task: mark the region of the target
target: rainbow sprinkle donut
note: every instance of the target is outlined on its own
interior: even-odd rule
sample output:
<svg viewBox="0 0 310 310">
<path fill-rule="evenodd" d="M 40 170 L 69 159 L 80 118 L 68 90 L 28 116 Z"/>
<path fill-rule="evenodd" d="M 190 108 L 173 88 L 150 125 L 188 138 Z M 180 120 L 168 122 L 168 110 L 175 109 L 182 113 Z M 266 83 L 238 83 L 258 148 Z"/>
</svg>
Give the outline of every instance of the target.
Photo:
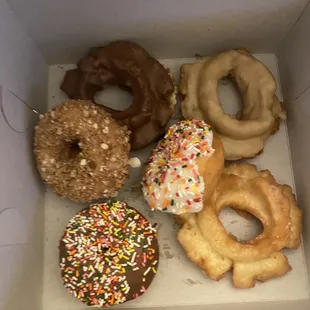
<svg viewBox="0 0 310 310">
<path fill-rule="evenodd" d="M 200 212 L 203 206 L 203 196 L 205 188 L 203 178 L 200 174 L 196 160 L 200 157 L 210 156 L 214 153 L 214 149 L 212 148 L 213 136 L 212 128 L 206 123 L 200 120 L 184 120 L 170 127 L 164 138 L 160 140 L 157 147 L 153 152 L 147 163 L 142 181 L 142 189 L 145 198 L 153 210 L 158 210 L 175 214 L 183 214 L 189 212 Z"/>
<path fill-rule="evenodd" d="M 106 203 L 92 205 L 81 211 L 70 220 L 60 241 L 60 266 L 62 278 L 65 287 L 70 293 L 88 306 L 97 307 L 107 307 L 123 303 L 143 295 L 152 282 L 157 270 L 159 258 L 159 251 L 156 231 L 143 215 L 123 202 L 119 201 L 111 201 Z"/>
</svg>

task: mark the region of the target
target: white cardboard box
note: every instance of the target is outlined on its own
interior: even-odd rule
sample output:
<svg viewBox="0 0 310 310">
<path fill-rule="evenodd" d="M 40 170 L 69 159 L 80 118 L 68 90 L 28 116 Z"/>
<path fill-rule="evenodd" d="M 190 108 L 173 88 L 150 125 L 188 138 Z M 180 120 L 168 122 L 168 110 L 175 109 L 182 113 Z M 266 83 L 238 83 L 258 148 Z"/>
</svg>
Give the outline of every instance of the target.
<svg viewBox="0 0 310 310">
<path fill-rule="evenodd" d="M 125 304 L 120 308 L 159 309 L 272 309 L 279 306 L 283 309 L 310 309 L 308 272 L 310 267 L 310 214 L 309 210 L 310 196 L 308 177 L 310 173 L 309 119 L 310 115 L 310 45 L 308 37 L 310 26 L 310 7 L 305 0 L 263 0 L 259 1 L 241 0 L 90 0 L 56 0 L 52 1 L 32 0 L 0 0 L 0 83 L 1 89 L 0 140 L 0 196 L 2 202 L 0 206 L 0 310 L 24 309 L 29 310 L 63 310 L 86 309 L 83 305 L 68 294 L 62 285 L 58 268 L 58 240 L 68 220 L 83 206 L 61 199 L 43 186 L 36 169 L 32 152 L 33 128 L 38 119 L 12 92 L 41 113 L 67 98 L 58 86 L 64 74 L 91 46 L 100 45 L 115 39 L 131 39 L 139 43 L 171 69 L 177 80 L 180 64 L 192 61 L 196 53 L 211 55 L 224 48 L 247 47 L 270 68 L 278 83 L 278 95 L 281 99 L 283 93 L 285 106 L 288 112 L 288 122 L 282 124 L 279 132 L 268 140 L 264 154 L 250 161 L 262 168 L 269 168 L 279 182 L 288 184 L 296 188 L 299 206 L 304 210 L 304 230 L 302 247 L 296 251 L 285 251 L 294 270 L 284 277 L 261 284 L 250 290 L 238 290 L 232 287 L 230 275 L 218 282 L 211 281 L 193 264 L 187 259 L 175 238 L 177 226 L 168 215 L 157 212 L 150 212 L 142 197 L 132 188 L 139 180 L 141 170 L 132 170 L 130 178 L 120 196 L 147 216 L 151 221 L 159 224 L 159 235 L 161 258 L 158 274 L 148 292 L 137 300 Z M 226 229 L 245 234 L 255 234 L 256 224 L 243 220 L 236 221 L 235 213 L 227 212 L 221 214 Z M 219 90 L 222 103 L 228 113 L 234 112 L 239 102 L 230 85 L 221 84 Z M 98 102 L 129 100 L 128 96 L 109 90 L 97 97 Z M 145 162 L 152 147 L 135 153 Z"/>
</svg>

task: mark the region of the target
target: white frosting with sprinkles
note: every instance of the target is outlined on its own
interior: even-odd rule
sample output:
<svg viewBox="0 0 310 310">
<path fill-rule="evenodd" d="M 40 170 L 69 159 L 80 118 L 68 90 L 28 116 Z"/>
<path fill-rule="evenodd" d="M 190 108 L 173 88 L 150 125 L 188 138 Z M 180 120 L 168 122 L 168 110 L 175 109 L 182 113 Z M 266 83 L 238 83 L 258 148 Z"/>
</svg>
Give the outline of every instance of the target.
<svg viewBox="0 0 310 310">
<path fill-rule="evenodd" d="M 153 210 L 158 210 L 175 214 L 183 214 L 187 212 L 193 213 L 201 211 L 203 204 L 202 200 L 205 188 L 203 178 L 199 173 L 198 166 L 195 160 L 199 157 L 211 156 L 215 151 L 212 147 L 213 135 L 212 128 L 202 120 L 184 120 L 170 127 L 166 135 L 158 144 L 147 163 L 144 175 L 142 181 L 142 188 L 144 196 Z"/>
</svg>

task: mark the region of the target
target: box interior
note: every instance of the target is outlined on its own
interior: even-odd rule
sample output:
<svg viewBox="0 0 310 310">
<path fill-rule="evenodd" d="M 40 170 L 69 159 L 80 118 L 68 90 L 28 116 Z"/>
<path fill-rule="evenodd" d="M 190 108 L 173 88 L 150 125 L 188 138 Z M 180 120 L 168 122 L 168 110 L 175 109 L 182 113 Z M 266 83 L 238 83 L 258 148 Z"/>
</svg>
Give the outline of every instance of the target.
<svg viewBox="0 0 310 310">
<path fill-rule="evenodd" d="M 94 0 L 90 1 L 80 0 L 55 0 L 51 1 L 31 0 L 8 0 L 19 20 L 26 28 L 47 60 L 49 64 L 66 64 L 76 63 L 85 53 L 88 48 L 118 39 L 131 39 L 142 45 L 157 58 L 174 58 L 193 57 L 197 52 L 203 55 L 213 53 L 225 49 L 245 46 L 252 51 L 258 53 L 275 52 L 281 44 L 300 15 L 308 0 L 262 0 L 258 1 L 238 0 L 229 1 L 225 0 L 159 0 L 154 1 L 134 0 Z"/>
<path fill-rule="evenodd" d="M 309 291 L 305 261 L 302 247 L 296 251 L 285 251 L 294 270 L 284 277 L 261 284 L 257 284 L 255 288 L 250 290 L 237 290 L 232 287 L 231 274 L 217 283 L 207 278 L 198 267 L 190 262 L 176 240 L 178 226 L 169 215 L 151 211 L 139 190 L 139 181 L 141 177 L 141 169 L 131 169 L 131 176 L 118 197 L 136 208 L 154 223 L 158 224 L 159 239 L 161 255 L 158 273 L 150 289 L 138 299 L 124 304 L 121 308 L 134 308 L 192 306 L 207 304 L 268 301 L 275 300 L 300 300 L 309 298 Z M 58 270 L 58 253 L 57 246 L 63 230 L 67 223 L 74 214 L 85 206 L 72 203 L 60 198 L 48 189 L 45 202 L 44 297 L 44 309 L 87 309 L 78 301 L 73 298 L 63 289 Z M 262 155 L 247 161 L 257 165 L 259 169 L 269 169 L 279 182 L 294 186 L 292 165 L 290 157 L 290 147 L 285 123 L 283 123 L 278 133 L 269 139 Z M 225 209 L 221 214 L 221 219 L 227 230 L 242 238 L 259 231 L 256 223 L 241 218 L 231 211 Z M 49 68 L 49 92 L 48 96 L 49 108 L 68 98 L 59 88 L 59 84 L 67 70 L 75 67 L 71 65 L 54 65 Z M 234 114 L 240 109 L 240 101 L 232 84 L 224 80 L 219 88 L 220 99 L 225 111 L 230 114 Z M 130 102 L 130 98 L 119 98 L 120 93 L 113 89 L 101 91 L 95 102 L 113 105 L 121 102 L 125 105 L 117 108 L 126 106 L 126 99 Z M 278 74 L 277 60 L 274 54 L 256 54 L 255 56 L 269 68 L 277 79 L 279 85 L 277 95 L 282 98 Z M 181 64 L 194 62 L 195 58 L 187 59 L 161 59 L 162 63 L 169 68 L 178 81 L 178 72 Z M 136 156 L 145 162 L 156 144 L 137 152 L 132 152 L 132 156 Z M 173 123 L 181 118 L 178 112 L 170 123 Z M 287 283 L 295 283 L 292 289 Z M 165 292 L 169 291 L 169 296 Z"/>
<path fill-rule="evenodd" d="M 158 223 L 161 253 L 161 261 L 158 274 L 148 292 L 137 300 L 125 304 L 120 308 L 163 308 L 172 309 L 187 308 L 220 309 L 232 308 L 245 309 L 250 306 L 254 309 L 272 309 L 276 304 L 285 309 L 308 309 L 310 305 L 308 272 L 310 267 L 310 213 L 308 209 L 310 198 L 308 181 L 310 148 L 305 136 L 310 133 L 309 117 L 310 81 L 310 45 L 307 32 L 310 26 L 310 7 L 306 5 L 308 1 L 295 0 L 280 0 L 253 2 L 243 0 L 223 1 L 193 1 L 190 6 L 186 0 L 149 1 L 135 0 L 129 1 L 76 1 L 0 0 L 0 36 L 2 43 L 0 49 L 0 91 L 1 97 L 0 133 L 2 145 L 0 153 L 2 159 L 0 180 L 2 203 L 0 209 L 0 309 L 68 310 L 86 308 L 63 289 L 58 269 L 58 240 L 68 220 L 83 206 L 59 198 L 48 188 L 44 187 L 38 175 L 32 153 L 33 128 L 38 120 L 38 115 L 25 106 L 24 102 L 40 113 L 66 99 L 65 94 L 58 87 L 66 70 L 75 66 L 76 61 L 85 54 L 88 48 L 116 39 L 131 39 L 142 45 L 171 70 L 177 81 L 180 64 L 195 61 L 194 54 L 211 55 L 220 50 L 242 46 L 249 48 L 272 72 L 278 83 L 277 95 L 283 100 L 288 113 L 288 122 L 282 124 L 279 132 L 269 140 L 262 155 L 250 161 L 262 169 L 269 169 L 280 183 L 290 184 L 296 190 L 299 206 L 304 212 L 303 245 L 298 251 L 285 251 L 294 270 L 284 277 L 260 284 L 250 290 L 237 290 L 232 287 L 230 275 L 218 282 L 214 282 L 205 277 L 200 270 L 187 259 L 175 237 L 177 226 L 168 215 L 149 211 L 137 187 L 142 170 L 131 169 L 131 176 L 119 197 L 138 209 L 152 222 Z M 227 230 L 247 237 L 258 232 L 257 223 L 243 220 L 228 210 L 220 214 Z M 219 86 L 220 98 L 227 113 L 235 113 L 240 103 L 231 85 L 224 81 Z M 130 96 L 110 88 L 96 97 L 97 103 L 108 102 L 130 104 Z M 132 154 L 145 161 L 154 145 L 146 149 Z M 181 118 L 178 112 L 172 122 Z"/>
</svg>

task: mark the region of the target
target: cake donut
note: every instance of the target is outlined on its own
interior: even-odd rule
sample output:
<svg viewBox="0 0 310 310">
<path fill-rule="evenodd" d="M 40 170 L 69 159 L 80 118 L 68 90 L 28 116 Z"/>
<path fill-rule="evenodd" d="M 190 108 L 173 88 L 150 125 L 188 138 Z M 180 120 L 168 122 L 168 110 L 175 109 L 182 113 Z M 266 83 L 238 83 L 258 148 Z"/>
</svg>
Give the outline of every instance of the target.
<svg viewBox="0 0 310 310">
<path fill-rule="evenodd" d="M 187 216 L 182 227 L 178 233 L 178 239 L 190 259 L 198 265 L 212 280 L 219 280 L 224 277 L 227 271 L 232 269 L 234 286 L 238 288 L 249 288 L 254 287 L 256 281 L 264 282 L 272 278 L 283 276 L 292 269 L 287 258 L 282 252 L 283 248 L 296 249 L 301 245 L 302 219 L 302 211 L 298 208 L 296 199 L 290 186 L 278 184 L 269 170 L 258 171 L 255 165 L 245 164 L 232 164 L 225 169 L 211 198 L 204 203 L 204 207 L 201 212 Z M 252 240 L 241 242 L 227 233 L 218 217 L 219 213 L 226 206 L 249 213 L 259 219 L 264 227 L 262 233 Z"/>
<path fill-rule="evenodd" d="M 137 298 L 146 292 L 156 274 L 159 260 L 159 251 L 156 230 L 137 210 L 120 201 L 109 201 L 105 203 L 92 205 L 76 214 L 70 221 L 66 228 L 60 241 L 59 252 L 61 275 L 66 290 L 86 305 L 96 307 L 107 307 L 120 304 Z"/>
<path fill-rule="evenodd" d="M 76 202 L 88 202 L 102 198 L 107 198 L 116 196 L 119 190 L 123 185 L 128 176 L 128 156 L 130 148 L 128 131 L 126 127 L 122 127 L 101 108 L 89 101 L 71 100 L 57 106 L 43 115 L 35 128 L 34 141 L 34 152 L 39 172 L 42 178 L 58 195 Z"/>
<path fill-rule="evenodd" d="M 79 61 L 77 69 L 67 71 L 60 88 L 71 98 L 76 99 L 85 99 L 94 101 L 95 94 L 103 89 L 105 84 L 115 84 L 129 89 L 133 96 L 133 100 L 130 107 L 122 111 L 115 110 L 105 106 L 103 106 L 119 124 L 126 125 L 131 132 L 130 138 L 131 148 L 134 150 L 142 148 L 159 139 L 164 133 L 165 127 L 172 116 L 174 112 L 174 106 L 176 103 L 176 90 L 170 73 L 155 58 L 151 57 L 149 53 L 136 43 L 129 41 L 116 41 L 110 43 L 103 47 L 92 48 L 87 56 Z"/>
<path fill-rule="evenodd" d="M 182 114 L 187 119 L 200 119 L 204 120 L 213 127 L 214 131 L 219 134 L 224 145 L 225 157 L 226 160 L 236 160 L 244 158 L 251 158 L 262 152 L 267 139 L 279 129 L 280 120 L 286 119 L 286 115 L 280 102 L 275 94 L 276 90 L 276 82 L 273 76 L 266 66 L 252 56 L 245 49 L 231 50 L 220 53 L 213 57 L 207 57 L 200 59 L 192 64 L 185 64 L 180 68 L 181 76 L 179 88 L 180 93 L 185 97 L 181 104 Z M 234 81 L 239 91 L 243 102 L 243 108 L 236 116 L 236 118 L 225 114 L 220 104 L 218 93 L 218 81 L 226 75 Z"/>
<path fill-rule="evenodd" d="M 224 167 L 224 161 L 223 148 L 220 139 L 213 132 L 211 127 L 203 121 L 195 120 L 188 121 L 184 120 L 170 127 L 163 139 L 159 141 L 158 145 L 151 155 L 146 165 L 142 181 L 142 188 L 144 196 L 151 208 L 178 215 L 199 212 L 203 207 L 204 200 L 208 199 L 213 192 L 216 186 Z"/>
</svg>

